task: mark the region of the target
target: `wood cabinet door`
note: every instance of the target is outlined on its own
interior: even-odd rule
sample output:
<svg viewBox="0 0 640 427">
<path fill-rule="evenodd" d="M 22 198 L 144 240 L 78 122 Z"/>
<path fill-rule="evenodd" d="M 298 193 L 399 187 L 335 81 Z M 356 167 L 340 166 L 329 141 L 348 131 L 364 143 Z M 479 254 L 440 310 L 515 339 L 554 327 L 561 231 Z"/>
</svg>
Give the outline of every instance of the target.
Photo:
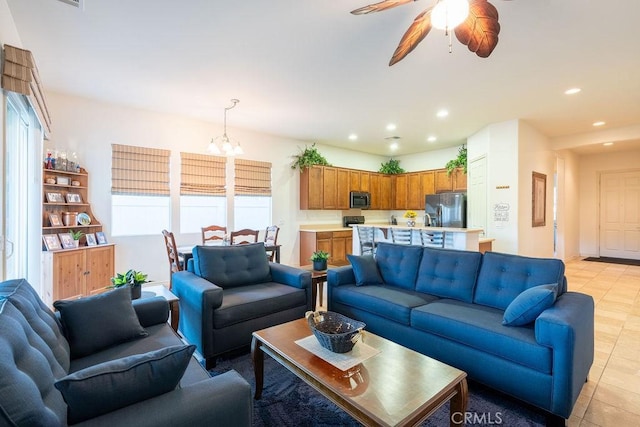
<svg viewBox="0 0 640 427">
<path fill-rule="evenodd" d="M 333 232 L 332 245 L 332 251 L 330 259 L 328 264 L 337 265 L 345 265 L 349 264 L 348 260 L 346 255 L 352 252 L 351 250 L 352 244 L 352 231 L 337 231 Z"/>
<path fill-rule="evenodd" d="M 366 172 L 362 171 L 364 172 L 360 172 L 360 191 L 369 192 L 370 192 L 370 172 Z"/>
<path fill-rule="evenodd" d="M 425 206 L 425 194 L 422 189 L 421 177 L 421 173 L 411 173 L 407 175 L 407 188 L 408 186 L 407 195 L 407 208 L 413 210 L 423 210 Z"/>
<path fill-rule="evenodd" d="M 86 274 L 86 294 L 91 295 L 98 293 L 104 292 L 111 283 L 109 279 L 115 275 L 114 260 L 114 246 L 110 245 L 108 246 L 91 248 L 86 250 L 86 270 L 89 274 Z"/>
<path fill-rule="evenodd" d="M 394 195 L 393 202 L 393 209 L 407 209 L 408 189 L 408 179 L 407 174 L 392 175 L 392 186 Z"/>
<path fill-rule="evenodd" d="M 349 187 L 349 191 L 361 191 L 361 172 L 356 170 L 349 170 L 349 180 L 350 182 Z"/>
<path fill-rule="evenodd" d="M 371 195 L 370 205 L 370 209 L 373 210 L 381 209 L 380 179 L 381 175 L 378 173 L 369 173 L 369 191 Z"/>
<path fill-rule="evenodd" d="M 380 191 L 379 189 L 380 197 L 380 205 L 379 209 L 388 210 L 392 209 L 392 183 L 391 176 L 382 174 L 380 176 Z"/>
<path fill-rule="evenodd" d="M 313 209 L 322 209 L 323 205 L 323 168 L 319 166 L 313 166 L 303 170 L 300 174 L 300 210 Z"/>
<path fill-rule="evenodd" d="M 462 168 L 457 168 L 451 175 L 453 178 L 453 191 L 467 191 L 467 174 L 465 174 Z"/>
<path fill-rule="evenodd" d="M 316 233 L 316 246 L 315 251 L 319 251 L 322 250 L 330 254 L 329 262 L 331 265 L 331 258 L 333 255 L 332 236 L 331 232 Z"/>
<path fill-rule="evenodd" d="M 323 192 L 323 201 L 322 205 L 323 209 L 337 209 L 337 169 L 332 167 L 323 167 L 323 180 L 322 184 Z"/>
<path fill-rule="evenodd" d="M 421 179 L 421 183 L 422 191 L 424 195 L 431 194 L 435 194 L 435 175 L 434 171 L 424 171 L 420 173 Z M 424 197 L 422 202 L 424 205 Z"/>
<path fill-rule="evenodd" d="M 452 191 L 453 189 L 452 177 L 448 174 L 446 169 L 435 170 L 435 193 L 447 191 Z"/>
<path fill-rule="evenodd" d="M 350 203 L 350 189 L 351 185 L 350 178 L 350 171 L 345 169 L 338 168 L 336 171 L 336 205 L 337 209 L 349 209 Z"/>
<path fill-rule="evenodd" d="M 85 267 L 86 263 L 86 250 L 75 250 L 71 251 L 62 251 L 58 252 L 54 255 L 53 266 L 53 301 L 63 299 L 74 299 L 85 295 L 86 271 Z"/>
</svg>

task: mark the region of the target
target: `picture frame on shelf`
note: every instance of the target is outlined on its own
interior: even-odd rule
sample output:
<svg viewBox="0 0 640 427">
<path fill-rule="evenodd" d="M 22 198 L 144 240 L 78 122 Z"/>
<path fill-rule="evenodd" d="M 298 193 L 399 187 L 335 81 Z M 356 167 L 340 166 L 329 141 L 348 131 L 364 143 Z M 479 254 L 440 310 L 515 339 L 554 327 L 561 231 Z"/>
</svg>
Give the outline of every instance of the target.
<svg viewBox="0 0 640 427">
<path fill-rule="evenodd" d="M 85 234 L 87 246 L 96 246 L 97 244 L 96 235 L 95 237 L 94 233 L 87 233 Z"/>
<path fill-rule="evenodd" d="M 47 251 L 53 251 L 62 249 L 61 244 L 56 234 L 45 234 L 42 236 L 45 247 Z"/>
<path fill-rule="evenodd" d="M 46 194 L 46 198 L 48 203 L 64 203 L 64 199 L 61 193 L 57 192 L 47 192 Z"/>
<path fill-rule="evenodd" d="M 59 227 L 63 226 L 61 218 L 59 214 L 55 213 L 50 213 L 48 214 L 49 222 L 51 227 Z"/>
<path fill-rule="evenodd" d="M 70 185 L 70 181 L 69 177 L 56 176 L 56 184 L 60 185 L 64 185 L 66 186 Z"/>
<path fill-rule="evenodd" d="M 79 193 L 67 193 L 66 197 L 67 203 L 82 203 L 82 201 L 81 197 Z"/>
<path fill-rule="evenodd" d="M 97 244 L 99 245 L 108 244 L 105 233 L 100 231 L 95 233 Z"/>
<path fill-rule="evenodd" d="M 75 247 L 71 233 L 59 233 L 58 236 L 63 249 L 70 249 Z"/>
</svg>

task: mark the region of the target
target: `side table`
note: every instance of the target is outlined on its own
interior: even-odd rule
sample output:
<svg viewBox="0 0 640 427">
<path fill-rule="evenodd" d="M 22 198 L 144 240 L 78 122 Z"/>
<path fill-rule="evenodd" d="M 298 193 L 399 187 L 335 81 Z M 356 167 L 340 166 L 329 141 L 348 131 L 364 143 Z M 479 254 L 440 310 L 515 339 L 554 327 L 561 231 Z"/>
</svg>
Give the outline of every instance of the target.
<svg viewBox="0 0 640 427">
<path fill-rule="evenodd" d="M 165 298 L 169 304 L 170 310 L 170 323 L 172 328 L 177 332 L 179 323 L 179 298 L 174 294 L 165 286 L 161 284 L 154 284 L 156 285 L 143 286 L 141 298 L 147 298 L 157 296 L 161 296 Z"/>
<path fill-rule="evenodd" d="M 314 270 L 312 265 L 307 265 L 299 267 L 311 272 L 312 293 L 313 307 L 312 307 L 315 312 L 316 308 L 316 302 L 319 298 L 319 305 L 322 306 L 323 304 L 323 292 L 324 284 L 327 280 L 327 270 Z M 327 265 L 327 269 L 334 268 L 337 266 L 331 265 Z"/>
</svg>

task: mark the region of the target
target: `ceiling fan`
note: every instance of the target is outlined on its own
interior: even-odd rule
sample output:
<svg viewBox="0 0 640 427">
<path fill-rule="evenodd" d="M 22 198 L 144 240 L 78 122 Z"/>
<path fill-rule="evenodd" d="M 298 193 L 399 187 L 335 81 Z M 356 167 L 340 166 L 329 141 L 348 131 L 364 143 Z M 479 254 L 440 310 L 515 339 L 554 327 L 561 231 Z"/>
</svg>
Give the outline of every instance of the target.
<svg viewBox="0 0 640 427">
<path fill-rule="evenodd" d="M 451 29 L 455 34 L 457 39 L 480 57 L 485 58 L 489 56 L 497 45 L 500 28 L 497 9 L 486 0 L 437 0 L 435 4 L 425 10 L 417 16 L 402 38 L 390 61 L 389 66 L 393 65 L 401 60 L 413 50 L 429 33 L 433 27 L 444 29 L 446 34 L 450 37 L 449 46 L 451 52 Z M 352 14 L 359 15 L 382 11 L 418 0 L 383 0 L 383 1 L 353 10 Z M 456 5 L 469 10 L 461 13 L 461 23 L 454 20 Z"/>
</svg>

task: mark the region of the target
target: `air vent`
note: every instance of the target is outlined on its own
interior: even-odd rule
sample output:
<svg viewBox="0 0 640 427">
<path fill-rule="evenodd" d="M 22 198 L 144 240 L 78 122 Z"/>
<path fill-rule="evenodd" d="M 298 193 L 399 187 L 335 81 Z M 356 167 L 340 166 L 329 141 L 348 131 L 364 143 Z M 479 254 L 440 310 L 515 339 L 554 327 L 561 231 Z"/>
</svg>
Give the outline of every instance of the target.
<svg viewBox="0 0 640 427">
<path fill-rule="evenodd" d="M 386 140 L 397 141 L 401 139 L 401 137 L 399 136 L 391 136 L 383 138 Z"/>
<path fill-rule="evenodd" d="M 58 0 L 61 2 L 74 6 L 78 8 L 82 8 L 82 1 L 84 0 Z"/>
</svg>

